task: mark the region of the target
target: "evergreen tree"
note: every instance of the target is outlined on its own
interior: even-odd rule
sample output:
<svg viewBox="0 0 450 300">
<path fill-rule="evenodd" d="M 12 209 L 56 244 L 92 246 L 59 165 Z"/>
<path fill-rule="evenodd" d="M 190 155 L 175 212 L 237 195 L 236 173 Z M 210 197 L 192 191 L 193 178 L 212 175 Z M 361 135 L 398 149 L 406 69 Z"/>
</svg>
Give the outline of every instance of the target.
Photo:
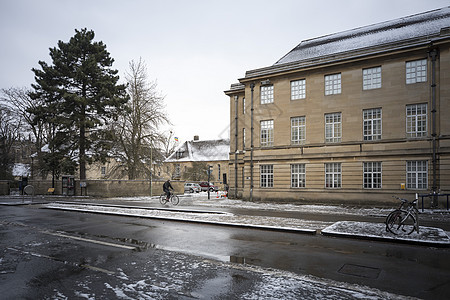
<svg viewBox="0 0 450 300">
<path fill-rule="evenodd" d="M 83 29 L 79 31 L 75 29 L 75 34 L 68 42 L 58 41 L 58 47 L 50 48 L 50 55 L 52 59 L 52 66 L 39 60 L 40 69 L 32 69 L 35 74 L 36 83 L 32 85 L 34 92 L 30 94 L 31 97 L 44 99 L 44 104 L 32 110 L 35 118 L 45 121 L 52 126 L 53 132 L 49 147 L 53 156 L 52 161 L 53 167 L 61 167 L 66 166 L 68 171 L 73 171 L 74 163 L 78 157 L 80 179 L 86 179 L 86 164 L 96 160 L 105 160 L 110 143 L 104 142 L 105 129 L 110 121 L 116 118 L 128 99 L 126 92 L 126 86 L 118 84 L 118 71 L 111 68 L 114 61 L 103 43 L 94 41 L 94 32 Z"/>
</svg>

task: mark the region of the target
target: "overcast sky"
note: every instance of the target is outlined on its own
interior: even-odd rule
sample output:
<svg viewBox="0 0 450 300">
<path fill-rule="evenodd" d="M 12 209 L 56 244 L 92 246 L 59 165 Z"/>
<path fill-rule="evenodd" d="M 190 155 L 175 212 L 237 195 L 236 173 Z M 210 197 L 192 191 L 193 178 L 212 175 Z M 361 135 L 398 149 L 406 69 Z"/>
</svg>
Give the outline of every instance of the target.
<svg viewBox="0 0 450 300">
<path fill-rule="evenodd" d="M 229 137 L 229 99 L 223 92 L 245 75 L 245 71 L 269 66 L 273 64 L 303 40 L 403 17 L 443 7 L 450 5 L 448 0 L 288 0 L 269 1 L 263 0 L 192 0 L 162 1 L 126 0 L 0 0 L 0 88 L 19 87 L 29 87 L 34 81 L 32 68 L 39 67 L 38 61 L 43 60 L 50 63 L 49 48 L 57 46 L 59 40 L 66 42 L 75 34 L 75 29 L 88 28 L 96 33 L 95 41 L 103 41 L 115 62 L 113 68 L 118 70 L 122 81 L 130 60 L 137 60 L 141 57 L 146 62 L 150 79 L 157 80 L 158 88 L 165 97 L 166 109 L 172 122 L 171 130 L 181 141 L 192 140 L 194 135 L 199 135 L 201 140 Z"/>
</svg>

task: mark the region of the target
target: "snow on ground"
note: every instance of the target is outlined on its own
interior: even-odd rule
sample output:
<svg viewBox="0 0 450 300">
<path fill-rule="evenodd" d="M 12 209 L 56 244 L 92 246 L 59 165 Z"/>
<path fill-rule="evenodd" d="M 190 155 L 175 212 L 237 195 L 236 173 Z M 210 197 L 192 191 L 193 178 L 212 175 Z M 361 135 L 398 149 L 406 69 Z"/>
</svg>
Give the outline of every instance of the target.
<svg viewBox="0 0 450 300">
<path fill-rule="evenodd" d="M 228 299 L 232 296 L 242 299 L 355 299 L 413 299 L 415 298 L 397 295 L 369 287 L 356 284 L 341 282 L 279 270 L 252 265 L 206 260 L 202 258 L 168 251 L 155 250 L 152 254 L 153 259 L 147 259 L 130 263 L 117 268 L 115 273 L 110 275 L 101 286 L 95 272 L 89 276 L 78 277 L 77 291 L 56 291 L 52 299 L 70 299 L 72 293 L 81 298 L 90 299 L 114 297 L 122 299 Z"/>
<path fill-rule="evenodd" d="M 322 234 L 330 234 L 346 236 L 351 236 L 369 238 L 406 241 L 423 242 L 430 242 L 434 244 L 450 245 L 450 240 L 447 234 L 442 229 L 422 226 L 419 227 L 419 233 L 415 232 L 415 231 L 409 235 L 395 235 L 386 231 L 386 225 L 382 223 L 352 222 L 354 221 L 340 221 L 322 230 Z"/>
</svg>

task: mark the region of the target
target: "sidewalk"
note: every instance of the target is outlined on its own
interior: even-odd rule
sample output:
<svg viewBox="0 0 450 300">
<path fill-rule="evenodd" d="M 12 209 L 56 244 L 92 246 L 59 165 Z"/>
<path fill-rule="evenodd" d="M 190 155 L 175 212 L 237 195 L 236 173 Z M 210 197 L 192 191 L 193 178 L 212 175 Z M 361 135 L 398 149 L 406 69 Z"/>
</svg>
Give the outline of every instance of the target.
<svg viewBox="0 0 450 300">
<path fill-rule="evenodd" d="M 180 204 L 175 207 L 169 205 L 163 206 L 159 203 L 158 197 L 104 198 L 46 196 L 35 196 L 32 201 L 26 197 L 0 197 L 0 205 L 12 205 L 41 204 L 43 208 L 67 210 L 96 213 L 122 215 L 146 218 L 162 219 L 261 229 L 285 231 L 307 234 L 320 234 L 327 236 L 363 239 L 379 241 L 404 243 L 440 247 L 450 247 L 450 240 L 447 233 L 439 227 L 450 223 L 450 214 L 446 211 L 421 214 L 421 219 L 433 219 L 437 227 L 421 226 L 419 234 L 414 232 L 410 235 L 397 236 L 385 231 L 384 218 L 392 209 L 313 205 L 303 205 L 264 203 L 254 203 L 213 197 L 209 200 L 203 195 L 194 195 L 180 196 Z"/>
</svg>

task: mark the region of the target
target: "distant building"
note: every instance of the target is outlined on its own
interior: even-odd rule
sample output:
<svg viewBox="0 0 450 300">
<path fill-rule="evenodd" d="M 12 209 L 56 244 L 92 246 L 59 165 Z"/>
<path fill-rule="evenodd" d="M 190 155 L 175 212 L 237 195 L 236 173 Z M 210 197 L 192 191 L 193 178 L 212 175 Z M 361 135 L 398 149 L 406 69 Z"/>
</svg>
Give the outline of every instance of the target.
<svg viewBox="0 0 450 300">
<path fill-rule="evenodd" d="M 450 7 L 303 41 L 271 66 L 249 71 L 225 92 L 230 98 L 230 196 L 247 199 L 305 201 L 337 203 L 353 202 L 370 204 L 391 201 L 392 194 L 425 193 L 442 190 L 450 193 L 450 66 Z"/>
<path fill-rule="evenodd" d="M 229 159 L 230 145 L 230 141 L 226 139 L 200 141 L 197 135 L 194 140 L 183 143 L 164 161 L 163 169 L 164 175 L 168 178 L 179 180 L 194 181 L 204 181 L 197 178 L 206 178 L 206 173 L 195 176 L 192 172 L 195 167 L 195 164 L 202 163 L 207 165 L 205 166 L 212 166 L 211 181 L 218 185 L 226 184 L 227 180 Z"/>
</svg>

